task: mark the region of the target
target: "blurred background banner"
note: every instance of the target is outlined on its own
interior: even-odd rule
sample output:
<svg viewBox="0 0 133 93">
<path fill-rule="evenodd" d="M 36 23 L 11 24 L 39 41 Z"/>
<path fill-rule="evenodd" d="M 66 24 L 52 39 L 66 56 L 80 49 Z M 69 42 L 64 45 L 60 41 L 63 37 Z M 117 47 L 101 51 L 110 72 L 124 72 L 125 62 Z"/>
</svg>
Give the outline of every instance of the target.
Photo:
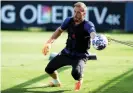
<svg viewBox="0 0 133 93">
<path fill-rule="evenodd" d="M 63 21 L 66 17 L 71 17 L 73 14 L 73 4 L 76 2 L 68 1 L 2 1 L 1 4 L 1 28 L 2 30 L 6 29 L 10 30 L 13 29 L 21 30 L 25 28 L 32 27 L 39 27 L 43 28 L 47 30 L 54 30 L 59 26 L 60 26 Z M 131 2 L 92 2 L 84 1 L 88 8 L 87 10 L 86 19 L 92 21 L 95 25 L 97 30 L 108 30 L 117 29 L 129 31 L 133 31 L 133 25 L 132 27 L 133 21 L 133 12 L 131 12 L 133 9 L 133 3 Z"/>
<path fill-rule="evenodd" d="M 126 7 L 125 11 L 126 9 L 125 16 L 126 16 L 125 23 L 125 30 L 129 32 L 131 32 L 132 31 L 133 33 L 133 1 L 132 2 L 128 2 L 126 3 Z"/>
</svg>

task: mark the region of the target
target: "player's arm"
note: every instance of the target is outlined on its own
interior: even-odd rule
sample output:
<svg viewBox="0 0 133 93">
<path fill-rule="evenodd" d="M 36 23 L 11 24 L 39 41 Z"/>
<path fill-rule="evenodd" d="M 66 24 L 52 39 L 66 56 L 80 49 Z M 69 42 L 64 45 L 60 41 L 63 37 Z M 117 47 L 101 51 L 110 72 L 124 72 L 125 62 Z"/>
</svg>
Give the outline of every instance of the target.
<svg viewBox="0 0 133 93">
<path fill-rule="evenodd" d="M 51 44 L 60 36 L 63 31 L 61 28 L 62 27 L 58 27 L 56 30 L 47 42 L 46 42 L 42 51 L 44 55 L 48 55 L 47 54 L 49 51 L 51 47 Z"/>
<path fill-rule="evenodd" d="M 60 36 L 63 31 L 67 29 L 70 19 L 71 18 L 66 18 L 65 20 L 60 27 L 58 27 L 51 37 L 46 43 L 44 46 L 43 51 L 42 51 L 44 55 L 48 55 L 46 54 L 48 53 L 50 48 L 51 48 L 51 44 Z"/>
<path fill-rule="evenodd" d="M 94 39 L 96 36 L 96 32 L 95 27 L 93 23 L 89 21 L 90 22 L 86 22 L 85 27 L 86 31 L 90 34 L 91 39 Z"/>
<path fill-rule="evenodd" d="M 47 42 L 48 44 L 52 44 L 61 34 L 63 31 L 60 27 L 58 27 L 51 37 Z"/>
</svg>

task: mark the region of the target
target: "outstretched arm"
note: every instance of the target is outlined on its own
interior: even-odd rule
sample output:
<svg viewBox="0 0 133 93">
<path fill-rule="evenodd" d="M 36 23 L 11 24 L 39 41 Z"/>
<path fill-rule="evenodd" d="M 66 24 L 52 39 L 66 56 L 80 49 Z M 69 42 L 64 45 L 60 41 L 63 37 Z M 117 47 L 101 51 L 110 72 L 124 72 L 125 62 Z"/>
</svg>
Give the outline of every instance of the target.
<svg viewBox="0 0 133 93">
<path fill-rule="evenodd" d="M 60 36 L 63 31 L 61 28 L 62 27 L 58 27 L 49 40 L 46 42 L 42 51 L 44 55 L 47 55 L 51 47 L 51 44 Z"/>
<path fill-rule="evenodd" d="M 58 27 L 51 37 L 46 43 L 52 44 L 61 34 L 63 31 L 60 27 Z"/>
<path fill-rule="evenodd" d="M 44 55 L 48 55 L 46 54 L 48 53 L 52 43 L 60 36 L 63 31 L 67 29 L 69 22 L 71 18 L 66 18 L 64 22 L 62 23 L 60 27 L 58 27 L 49 40 L 46 42 L 42 51 Z"/>
</svg>

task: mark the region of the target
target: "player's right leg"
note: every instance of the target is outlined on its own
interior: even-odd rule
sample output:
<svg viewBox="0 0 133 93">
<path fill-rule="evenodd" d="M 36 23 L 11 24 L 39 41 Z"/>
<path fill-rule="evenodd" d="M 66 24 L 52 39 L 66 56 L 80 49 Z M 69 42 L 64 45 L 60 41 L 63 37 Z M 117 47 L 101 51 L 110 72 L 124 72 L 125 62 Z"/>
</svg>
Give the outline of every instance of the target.
<svg viewBox="0 0 133 93">
<path fill-rule="evenodd" d="M 49 84 L 49 86 L 54 87 L 60 87 L 61 85 L 61 83 L 59 79 L 58 73 L 59 72 L 55 71 L 51 74 L 49 74 L 53 79 Z"/>
<path fill-rule="evenodd" d="M 69 65 L 68 62 L 69 61 L 67 57 L 63 55 L 58 55 L 50 61 L 46 67 L 45 70 L 53 79 L 50 83 L 49 86 L 61 86 L 61 84 L 58 76 L 58 72 L 56 70 L 63 66 L 68 65 Z"/>
</svg>

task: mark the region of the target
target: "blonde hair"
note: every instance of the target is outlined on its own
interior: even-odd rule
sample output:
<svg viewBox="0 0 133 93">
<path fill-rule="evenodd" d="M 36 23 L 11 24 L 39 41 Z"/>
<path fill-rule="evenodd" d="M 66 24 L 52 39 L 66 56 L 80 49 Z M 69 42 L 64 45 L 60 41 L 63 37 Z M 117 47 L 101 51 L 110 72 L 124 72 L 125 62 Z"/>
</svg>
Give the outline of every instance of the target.
<svg viewBox="0 0 133 93">
<path fill-rule="evenodd" d="M 79 7 L 83 8 L 84 12 L 88 11 L 87 10 L 87 6 L 82 2 L 78 2 L 74 4 L 74 7 Z"/>
</svg>

